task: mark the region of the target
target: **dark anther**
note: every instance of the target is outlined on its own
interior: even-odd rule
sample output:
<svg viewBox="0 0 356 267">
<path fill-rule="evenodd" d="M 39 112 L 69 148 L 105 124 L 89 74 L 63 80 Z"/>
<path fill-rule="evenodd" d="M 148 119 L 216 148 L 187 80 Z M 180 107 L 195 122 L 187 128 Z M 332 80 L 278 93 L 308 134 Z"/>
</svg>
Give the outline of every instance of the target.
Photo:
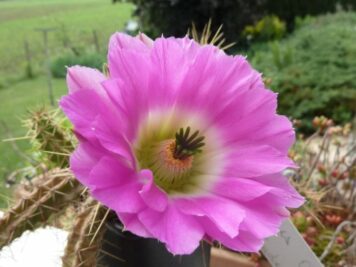
<svg viewBox="0 0 356 267">
<path fill-rule="evenodd" d="M 203 136 L 199 136 L 199 132 L 198 130 L 193 133 L 190 136 L 190 127 L 185 128 L 187 129 L 180 128 L 178 132 L 177 132 L 175 136 L 176 140 L 176 144 L 174 154 L 174 158 L 179 159 L 184 159 L 190 156 L 200 152 L 202 151 L 201 148 L 206 144 L 202 141 L 206 138 Z"/>
</svg>

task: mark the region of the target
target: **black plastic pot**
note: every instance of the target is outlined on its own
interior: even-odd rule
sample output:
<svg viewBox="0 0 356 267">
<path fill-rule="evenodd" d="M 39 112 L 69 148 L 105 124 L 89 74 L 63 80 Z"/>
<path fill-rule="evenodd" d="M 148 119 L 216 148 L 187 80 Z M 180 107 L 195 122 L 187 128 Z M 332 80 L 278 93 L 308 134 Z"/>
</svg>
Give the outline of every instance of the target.
<svg viewBox="0 0 356 267">
<path fill-rule="evenodd" d="M 107 229 L 104 235 L 104 239 L 99 259 L 99 265 L 107 267 L 209 267 L 210 255 L 210 245 L 204 242 L 195 252 L 190 255 L 174 256 L 169 252 L 167 250 L 163 244 L 154 239 L 141 238 L 130 233 L 122 230 L 122 225 L 116 220 L 111 220 L 106 225 Z"/>
</svg>

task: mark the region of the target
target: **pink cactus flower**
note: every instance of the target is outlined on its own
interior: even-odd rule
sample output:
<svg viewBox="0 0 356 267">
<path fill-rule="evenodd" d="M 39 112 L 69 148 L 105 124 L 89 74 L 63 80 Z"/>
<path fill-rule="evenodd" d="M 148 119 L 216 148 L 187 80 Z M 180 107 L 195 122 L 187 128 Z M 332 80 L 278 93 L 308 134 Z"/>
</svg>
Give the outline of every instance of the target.
<svg viewBox="0 0 356 267">
<path fill-rule="evenodd" d="M 108 76 L 90 68 L 75 66 L 68 69 L 67 80 L 69 93 L 61 99 L 60 106 L 71 121 L 80 143 L 71 157 L 70 166 L 77 179 L 90 189 L 92 196 L 117 213 L 126 230 L 142 237 L 155 238 L 164 243 L 172 254 L 190 254 L 197 248 L 202 239 L 218 241 L 225 246 L 237 251 L 254 252 L 260 249 L 265 238 L 276 234 L 282 222 L 289 214 L 286 207 L 296 208 L 303 203 L 303 199 L 288 182 L 287 178 L 282 175 L 283 170 L 294 165 L 287 155 L 287 151 L 294 141 L 295 135 L 290 121 L 285 117 L 276 114 L 277 95 L 265 87 L 260 74 L 254 70 L 243 56 L 230 56 L 212 45 L 201 45 L 188 38 L 159 38 L 154 41 L 142 34 L 134 38 L 118 32 L 111 37 L 108 56 Z"/>
</svg>

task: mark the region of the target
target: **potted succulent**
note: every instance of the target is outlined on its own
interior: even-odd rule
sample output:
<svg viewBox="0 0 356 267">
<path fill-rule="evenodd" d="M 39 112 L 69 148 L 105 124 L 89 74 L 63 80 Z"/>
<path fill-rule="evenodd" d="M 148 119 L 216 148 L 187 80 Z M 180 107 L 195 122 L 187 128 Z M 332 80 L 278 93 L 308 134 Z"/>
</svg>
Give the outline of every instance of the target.
<svg viewBox="0 0 356 267">
<path fill-rule="evenodd" d="M 210 244 L 216 242 L 234 251 L 247 252 L 259 251 L 266 237 L 276 234 L 281 223 L 289 214 L 286 207 L 298 207 L 305 201 L 290 184 L 282 172 L 286 168 L 295 166 L 286 153 L 294 140 L 294 131 L 288 118 L 276 114 L 276 94 L 266 88 L 260 74 L 251 67 L 244 56 L 227 56 L 219 47 L 221 35 L 217 34 L 209 40 L 210 33 L 200 39 L 200 43 L 188 38 L 160 38 L 152 40 L 142 33 L 135 37 L 117 32 L 111 37 L 108 56 L 108 65 L 104 73 L 85 67 L 75 66 L 68 69 L 67 80 L 69 93 L 61 99 L 60 106 L 73 125 L 73 132 L 60 128 L 51 114 L 42 111 L 32 115 L 32 136 L 38 141 L 38 149 L 46 152 L 50 166 L 58 167 L 36 178 L 29 193 L 0 221 L 0 245 L 6 245 L 25 230 L 37 227 L 62 211 L 74 202 L 79 203 L 63 259 L 63 266 L 96 266 L 100 264 L 116 266 L 179 266 L 199 267 L 209 265 Z"/>
</svg>

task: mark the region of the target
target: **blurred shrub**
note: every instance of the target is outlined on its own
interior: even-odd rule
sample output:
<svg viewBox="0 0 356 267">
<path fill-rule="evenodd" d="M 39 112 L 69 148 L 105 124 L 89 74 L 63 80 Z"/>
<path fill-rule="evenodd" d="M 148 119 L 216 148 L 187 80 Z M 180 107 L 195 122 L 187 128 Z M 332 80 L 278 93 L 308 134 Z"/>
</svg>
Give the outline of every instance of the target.
<svg viewBox="0 0 356 267">
<path fill-rule="evenodd" d="M 267 46 L 252 47 L 256 50 L 252 60 L 253 65 L 267 77 L 272 78 L 272 89 L 280 93 L 279 98 L 279 104 L 280 112 L 296 118 L 301 118 L 311 120 L 314 116 L 325 115 L 333 119 L 338 123 L 343 123 L 351 120 L 356 110 L 356 36 L 355 32 L 356 24 L 356 13 L 343 13 L 332 15 L 322 16 L 314 19 L 297 30 L 287 40 L 271 43 Z"/>
<path fill-rule="evenodd" d="M 245 36 L 250 40 L 263 41 L 276 40 L 280 39 L 285 35 L 286 31 L 286 24 L 276 16 L 274 15 L 269 15 L 271 16 L 266 16 L 253 25 L 249 25 L 244 28 L 243 35 Z"/>
<path fill-rule="evenodd" d="M 298 17 L 313 16 L 330 12 L 333 12 L 342 9 L 347 10 L 351 10 L 356 8 L 356 0 L 309 0 L 305 1 L 287 0 L 264 0 L 264 7 L 266 11 L 270 14 L 274 14 L 286 22 L 289 29 L 294 28 L 295 18 Z"/>
<path fill-rule="evenodd" d="M 154 37 L 156 37 L 162 34 L 166 35 L 183 36 L 194 21 L 198 29 L 202 29 L 211 17 L 213 24 L 213 31 L 222 24 L 224 25 L 224 32 L 228 42 L 240 40 L 242 32 L 247 25 L 252 25 L 262 18 L 266 15 L 274 14 L 287 23 L 287 27 L 289 30 L 293 28 L 295 17 L 299 16 L 314 15 L 334 11 L 338 4 L 344 8 L 352 8 L 356 7 L 356 0 L 310 0 L 306 1 L 284 0 L 252 0 L 248 1 L 240 0 L 225 0 L 223 1 L 214 0 L 128 0 L 137 6 L 135 13 L 139 18 L 141 26 L 141 30 Z"/>
<path fill-rule="evenodd" d="M 9 88 L 7 87 L 13 86 L 17 83 L 27 80 L 30 78 L 32 78 L 36 77 L 36 74 L 32 73 L 33 76 L 29 77 L 28 78 L 27 73 L 23 74 L 25 75 L 20 75 L 16 74 L 8 75 L 0 77 L 0 90 L 2 89 Z"/>
<path fill-rule="evenodd" d="M 253 17 L 259 14 L 256 10 L 264 0 L 253 0 L 249 1 L 237 0 L 228 0 L 224 1 L 210 0 L 164 0 L 160 1 L 154 0 L 129 0 L 135 4 L 137 8 L 135 12 L 139 19 L 141 30 L 154 37 L 161 35 L 162 33 L 167 36 L 173 35 L 176 36 L 183 36 L 187 33 L 187 29 L 191 27 L 193 21 L 198 29 L 202 29 L 211 17 L 213 24 L 212 31 L 215 32 L 220 25 L 224 24 L 224 33 L 228 41 L 237 40 L 245 26 L 252 24 L 261 16 Z"/>
<path fill-rule="evenodd" d="M 51 71 L 53 76 L 57 78 L 62 78 L 66 76 L 66 72 L 67 72 L 66 68 L 75 65 L 80 65 L 95 68 L 99 70 L 102 70 L 103 65 L 106 61 L 106 59 L 105 55 L 93 53 L 89 53 L 91 54 L 83 54 L 77 55 L 69 54 L 59 57 L 53 61 L 52 60 L 51 67 Z"/>
</svg>

